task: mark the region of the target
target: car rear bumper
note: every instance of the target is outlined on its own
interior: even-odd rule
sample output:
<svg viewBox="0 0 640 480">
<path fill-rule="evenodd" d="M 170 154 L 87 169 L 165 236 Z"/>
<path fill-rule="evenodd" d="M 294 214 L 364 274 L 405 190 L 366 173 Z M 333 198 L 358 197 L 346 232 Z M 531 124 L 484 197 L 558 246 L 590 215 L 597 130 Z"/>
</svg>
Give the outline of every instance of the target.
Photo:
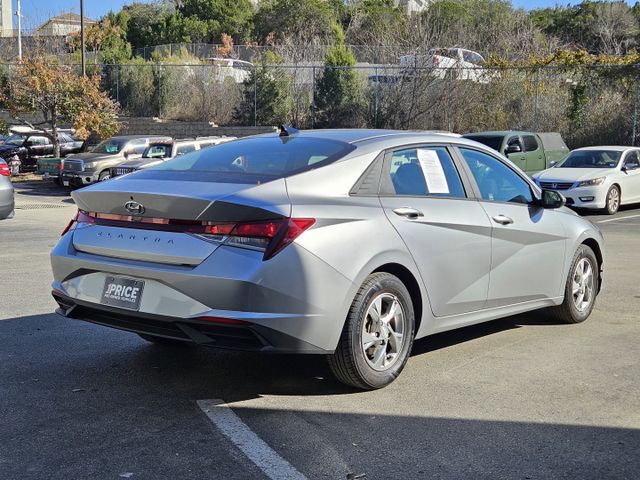
<svg viewBox="0 0 640 480">
<path fill-rule="evenodd" d="M 67 318 L 81 320 L 100 325 L 137 333 L 151 335 L 200 345 L 226 349 L 270 353 L 310 353 L 323 354 L 330 353 L 294 337 L 265 326 L 247 323 L 243 324 L 225 324 L 201 320 L 152 315 L 105 306 L 96 307 L 92 303 L 75 300 L 55 289 L 51 294 L 60 306 L 55 312 Z"/>
<path fill-rule="evenodd" d="M 221 245 L 198 265 L 180 265 L 113 257 L 75 250 L 72 230 L 62 238 L 51 254 L 54 282 L 52 286 L 62 315 L 127 330 L 227 348 L 288 353 L 331 353 L 337 345 L 350 303 L 345 294 L 353 290 L 353 283 L 322 260 L 294 243 L 268 261 L 262 261 L 262 252 Z M 145 282 L 141 300 L 137 311 L 109 306 L 101 303 L 106 276 L 118 276 Z M 220 341 L 220 330 L 246 336 L 245 343 Z"/>
<path fill-rule="evenodd" d="M 14 191 L 12 186 L 9 182 L 6 186 L 0 185 L 0 219 L 9 218 L 13 216 L 15 206 L 14 199 Z"/>
</svg>

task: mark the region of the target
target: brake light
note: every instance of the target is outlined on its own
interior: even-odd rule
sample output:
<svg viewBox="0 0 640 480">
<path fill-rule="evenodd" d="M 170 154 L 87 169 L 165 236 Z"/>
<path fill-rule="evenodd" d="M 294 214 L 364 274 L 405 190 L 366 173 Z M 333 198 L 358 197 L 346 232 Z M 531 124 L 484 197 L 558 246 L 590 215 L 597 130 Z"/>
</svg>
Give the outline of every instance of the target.
<svg viewBox="0 0 640 480">
<path fill-rule="evenodd" d="M 64 229 L 61 234 L 61 236 L 64 236 L 72 227 L 77 220 L 78 222 L 78 220 L 80 213 L 78 210 L 75 215 L 72 218 Z"/>
<path fill-rule="evenodd" d="M 8 165 L 4 162 L 3 162 L 1 163 L 0 164 L 0 176 L 7 176 L 7 177 L 11 176 L 11 171 Z"/>
<path fill-rule="evenodd" d="M 149 230 L 181 232 L 193 234 L 233 246 L 263 251 L 263 259 L 267 260 L 275 255 L 292 242 L 301 234 L 315 223 L 315 218 L 285 218 L 273 220 L 232 223 L 233 222 L 214 222 L 146 217 L 138 217 L 115 214 L 97 213 L 90 213 L 80 211 L 65 230 L 63 234 L 70 229 L 74 221 L 78 223 L 86 223 L 118 227 L 125 227 Z"/>
<path fill-rule="evenodd" d="M 58 168 L 61 172 L 63 169 L 63 161 L 60 161 L 58 165 Z"/>
</svg>

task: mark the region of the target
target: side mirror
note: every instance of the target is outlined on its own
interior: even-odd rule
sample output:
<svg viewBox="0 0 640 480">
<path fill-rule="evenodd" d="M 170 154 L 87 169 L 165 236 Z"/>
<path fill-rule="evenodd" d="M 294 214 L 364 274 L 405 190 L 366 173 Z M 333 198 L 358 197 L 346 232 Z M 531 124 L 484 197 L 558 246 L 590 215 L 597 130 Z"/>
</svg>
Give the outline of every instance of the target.
<svg viewBox="0 0 640 480">
<path fill-rule="evenodd" d="M 556 191 L 543 189 L 541 199 L 539 200 L 538 205 L 546 209 L 556 209 L 561 207 L 565 205 L 566 201 L 565 197 L 561 194 Z"/>
<path fill-rule="evenodd" d="M 505 154 L 507 155 L 515 153 L 521 153 L 522 149 L 520 145 L 516 143 L 508 145 L 505 149 Z"/>
<path fill-rule="evenodd" d="M 640 168 L 640 165 L 636 163 L 627 163 L 629 164 L 624 164 L 621 168 L 622 171 L 625 172 L 634 170 Z"/>
</svg>

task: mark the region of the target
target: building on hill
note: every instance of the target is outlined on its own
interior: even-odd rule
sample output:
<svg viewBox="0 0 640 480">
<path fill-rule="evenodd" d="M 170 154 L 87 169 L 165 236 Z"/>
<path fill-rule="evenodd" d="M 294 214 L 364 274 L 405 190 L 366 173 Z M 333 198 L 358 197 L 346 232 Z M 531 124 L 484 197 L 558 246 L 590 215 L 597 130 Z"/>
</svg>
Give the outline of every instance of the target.
<svg viewBox="0 0 640 480">
<path fill-rule="evenodd" d="M 47 36 L 51 37 L 60 36 L 67 36 L 80 31 L 81 16 L 73 12 L 67 12 L 51 18 L 35 30 L 34 34 L 40 36 Z M 85 17 L 84 17 L 84 23 L 85 29 L 98 22 Z"/>
<path fill-rule="evenodd" d="M 0 37 L 9 37 L 13 36 L 13 25 L 12 20 L 13 16 L 12 5 L 12 0 L 1 0 L 0 5 Z"/>
</svg>

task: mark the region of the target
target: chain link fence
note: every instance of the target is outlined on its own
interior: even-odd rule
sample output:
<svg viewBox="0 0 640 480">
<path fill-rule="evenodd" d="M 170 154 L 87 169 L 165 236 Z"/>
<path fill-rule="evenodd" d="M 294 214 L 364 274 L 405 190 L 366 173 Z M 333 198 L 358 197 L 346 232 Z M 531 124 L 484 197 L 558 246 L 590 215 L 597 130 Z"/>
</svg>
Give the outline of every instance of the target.
<svg viewBox="0 0 640 480">
<path fill-rule="evenodd" d="M 570 147 L 610 144 L 638 145 L 638 121 L 640 65 L 620 66 L 509 68 L 403 68 L 399 66 L 327 67 L 319 63 L 289 65 L 235 64 L 231 61 L 188 65 L 162 64 L 141 61 L 135 64 L 88 66 L 88 72 L 101 74 L 103 86 L 120 105 L 124 115 L 188 121 L 207 121 L 222 125 L 274 125 L 289 123 L 299 128 L 321 128 L 338 127 L 443 130 L 461 133 L 491 130 L 518 130 L 561 133 Z"/>
</svg>

